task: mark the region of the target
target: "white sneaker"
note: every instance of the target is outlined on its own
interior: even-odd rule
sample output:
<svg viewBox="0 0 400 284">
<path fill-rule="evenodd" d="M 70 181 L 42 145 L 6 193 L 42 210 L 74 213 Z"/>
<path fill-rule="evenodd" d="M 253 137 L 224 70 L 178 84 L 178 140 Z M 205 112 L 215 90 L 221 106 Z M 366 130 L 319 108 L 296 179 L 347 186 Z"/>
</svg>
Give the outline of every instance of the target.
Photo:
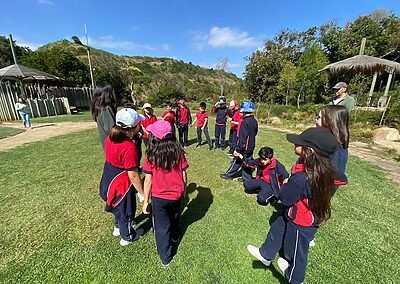
<svg viewBox="0 0 400 284">
<path fill-rule="evenodd" d="M 119 237 L 120 235 L 120 229 L 116 227 L 114 227 L 113 233 L 112 233 L 114 237 Z"/>
<path fill-rule="evenodd" d="M 283 258 L 279 257 L 279 258 L 277 262 L 278 266 L 283 274 L 285 275 L 285 272 L 289 266 L 289 264 L 287 260 Z"/>
<path fill-rule="evenodd" d="M 259 248 L 256 247 L 252 245 L 248 245 L 247 248 L 247 249 L 251 255 L 252 255 L 266 266 L 270 266 L 271 262 L 270 260 L 265 260 L 267 259 L 263 258 L 259 251 Z"/>
<path fill-rule="evenodd" d="M 120 243 L 121 246 L 123 247 L 128 245 L 132 243 L 132 241 L 127 241 L 121 238 Z"/>
<path fill-rule="evenodd" d="M 309 247 L 314 247 L 316 245 L 315 240 L 315 238 L 309 242 Z"/>
</svg>

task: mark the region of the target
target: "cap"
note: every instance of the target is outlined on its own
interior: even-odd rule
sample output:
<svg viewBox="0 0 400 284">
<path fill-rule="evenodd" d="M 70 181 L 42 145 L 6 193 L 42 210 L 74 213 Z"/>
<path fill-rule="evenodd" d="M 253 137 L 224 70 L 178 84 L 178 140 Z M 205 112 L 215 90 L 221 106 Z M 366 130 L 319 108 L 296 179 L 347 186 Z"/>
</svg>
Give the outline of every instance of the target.
<svg viewBox="0 0 400 284">
<path fill-rule="evenodd" d="M 172 129 L 171 124 L 167 121 L 163 120 L 159 120 L 154 123 L 149 125 L 146 129 L 149 132 L 157 138 L 161 140 L 172 136 Z"/>
<path fill-rule="evenodd" d="M 238 104 L 238 102 L 235 98 L 235 100 L 231 100 L 229 106 L 230 110 L 231 109 L 235 108 Z"/>
<path fill-rule="evenodd" d="M 121 127 L 124 128 L 130 128 L 134 127 L 138 124 L 143 120 L 144 120 L 144 116 L 140 114 L 134 110 L 130 108 L 123 108 L 116 113 L 116 125 Z"/>
<path fill-rule="evenodd" d="M 245 101 L 246 102 L 242 102 L 240 110 L 240 112 L 246 112 L 250 113 L 254 112 L 254 104 L 253 102 Z"/>
<path fill-rule="evenodd" d="M 338 89 L 343 88 L 341 87 L 347 88 L 347 84 L 344 82 L 339 82 L 332 88 L 334 89 Z"/>
<path fill-rule="evenodd" d="M 290 142 L 296 145 L 307 146 L 311 148 L 316 152 L 324 156 L 330 156 L 335 153 L 339 146 L 337 141 L 335 137 L 329 132 L 320 128 L 310 128 L 303 131 L 300 135 L 294 134 L 287 134 L 286 138 Z"/>
<path fill-rule="evenodd" d="M 143 109 L 148 108 L 152 108 L 151 104 L 149 103 L 145 103 L 142 108 Z"/>
</svg>

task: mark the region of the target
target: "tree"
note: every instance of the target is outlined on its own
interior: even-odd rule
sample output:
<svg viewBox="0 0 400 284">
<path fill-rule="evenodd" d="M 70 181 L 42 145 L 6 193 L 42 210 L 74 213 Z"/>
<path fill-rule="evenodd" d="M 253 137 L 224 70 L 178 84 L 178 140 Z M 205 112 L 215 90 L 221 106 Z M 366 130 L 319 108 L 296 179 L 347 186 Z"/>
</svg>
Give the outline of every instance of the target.
<svg viewBox="0 0 400 284">
<path fill-rule="evenodd" d="M 216 64 L 216 69 L 221 71 L 222 72 L 226 72 L 228 69 L 229 61 L 227 57 L 224 57 L 219 59 Z M 220 79 L 220 96 L 223 96 L 224 94 L 224 76 L 222 75 Z"/>
<path fill-rule="evenodd" d="M 84 46 L 80 40 L 77 36 L 72 36 L 71 38 L 74 43 L 79 45 Z"/>
<path fill-rule="evenodd" d="M 8 38 L 4 36 L 0 36 L 0 68 L 1 68 L 14 64 L 14 62 L 10 45 L 9 40 Z M 23 47 L 16 45 L 15 40 L 14 42 L 14 48 L 16 55 L 18 61 L 19 61 L 25 56 L 33 52 L 27 47 Z"/>
<path fill-rule="evenodd" d="M 297 69 L 295 65 L 289 61 L 286 61 L 288 62 L 284 63 L 282 71 L 280 72 L 280 76 L 277 88 L 278 88 L 278 90 L 284 93 L 285 103 L 287 106 L 291 98 L 294 91 L 295 85 L 297 81 Z"/>
</svg>

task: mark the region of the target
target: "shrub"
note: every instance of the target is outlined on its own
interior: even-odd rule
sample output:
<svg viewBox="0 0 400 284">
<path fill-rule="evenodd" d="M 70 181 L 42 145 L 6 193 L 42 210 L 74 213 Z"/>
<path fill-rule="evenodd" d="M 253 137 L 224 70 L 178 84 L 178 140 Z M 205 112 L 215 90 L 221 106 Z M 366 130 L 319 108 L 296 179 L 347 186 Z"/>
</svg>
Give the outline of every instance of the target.
<svg viewBox="0 0 400 284">
<path fill-rule="evenodd" d="M 369 110 L 364 110 L 356 109 L 351 113 L 350 118 L 350 123 L 352 124 L 356 122 L 361 122 L 366 125 L 379 125 L 380 120 L 382 113 L 381 111 Z"/>
<path fill-rule="evenodd" d="M 400 102 L 395 102 L 389 109 L 386 118 L 386 120 L 389 126 L 399 128 L 400 130 Z"/>
</svg>

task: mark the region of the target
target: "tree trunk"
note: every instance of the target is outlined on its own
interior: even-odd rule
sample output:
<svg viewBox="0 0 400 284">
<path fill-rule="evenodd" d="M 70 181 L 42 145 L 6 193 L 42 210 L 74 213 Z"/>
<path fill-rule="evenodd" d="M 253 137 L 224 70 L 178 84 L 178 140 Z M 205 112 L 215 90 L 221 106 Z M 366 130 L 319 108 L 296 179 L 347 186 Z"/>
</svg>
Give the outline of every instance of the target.
<svg viewBox="0 0 400 284">
<path fill-rule="evenodd" d="M 300 109 L 300 100 L 302 92 L 304 85 L 304 79 L 303 79 L 300 89 L 299 93 L 297 97 L 297 108 Z"/>
</svg>

